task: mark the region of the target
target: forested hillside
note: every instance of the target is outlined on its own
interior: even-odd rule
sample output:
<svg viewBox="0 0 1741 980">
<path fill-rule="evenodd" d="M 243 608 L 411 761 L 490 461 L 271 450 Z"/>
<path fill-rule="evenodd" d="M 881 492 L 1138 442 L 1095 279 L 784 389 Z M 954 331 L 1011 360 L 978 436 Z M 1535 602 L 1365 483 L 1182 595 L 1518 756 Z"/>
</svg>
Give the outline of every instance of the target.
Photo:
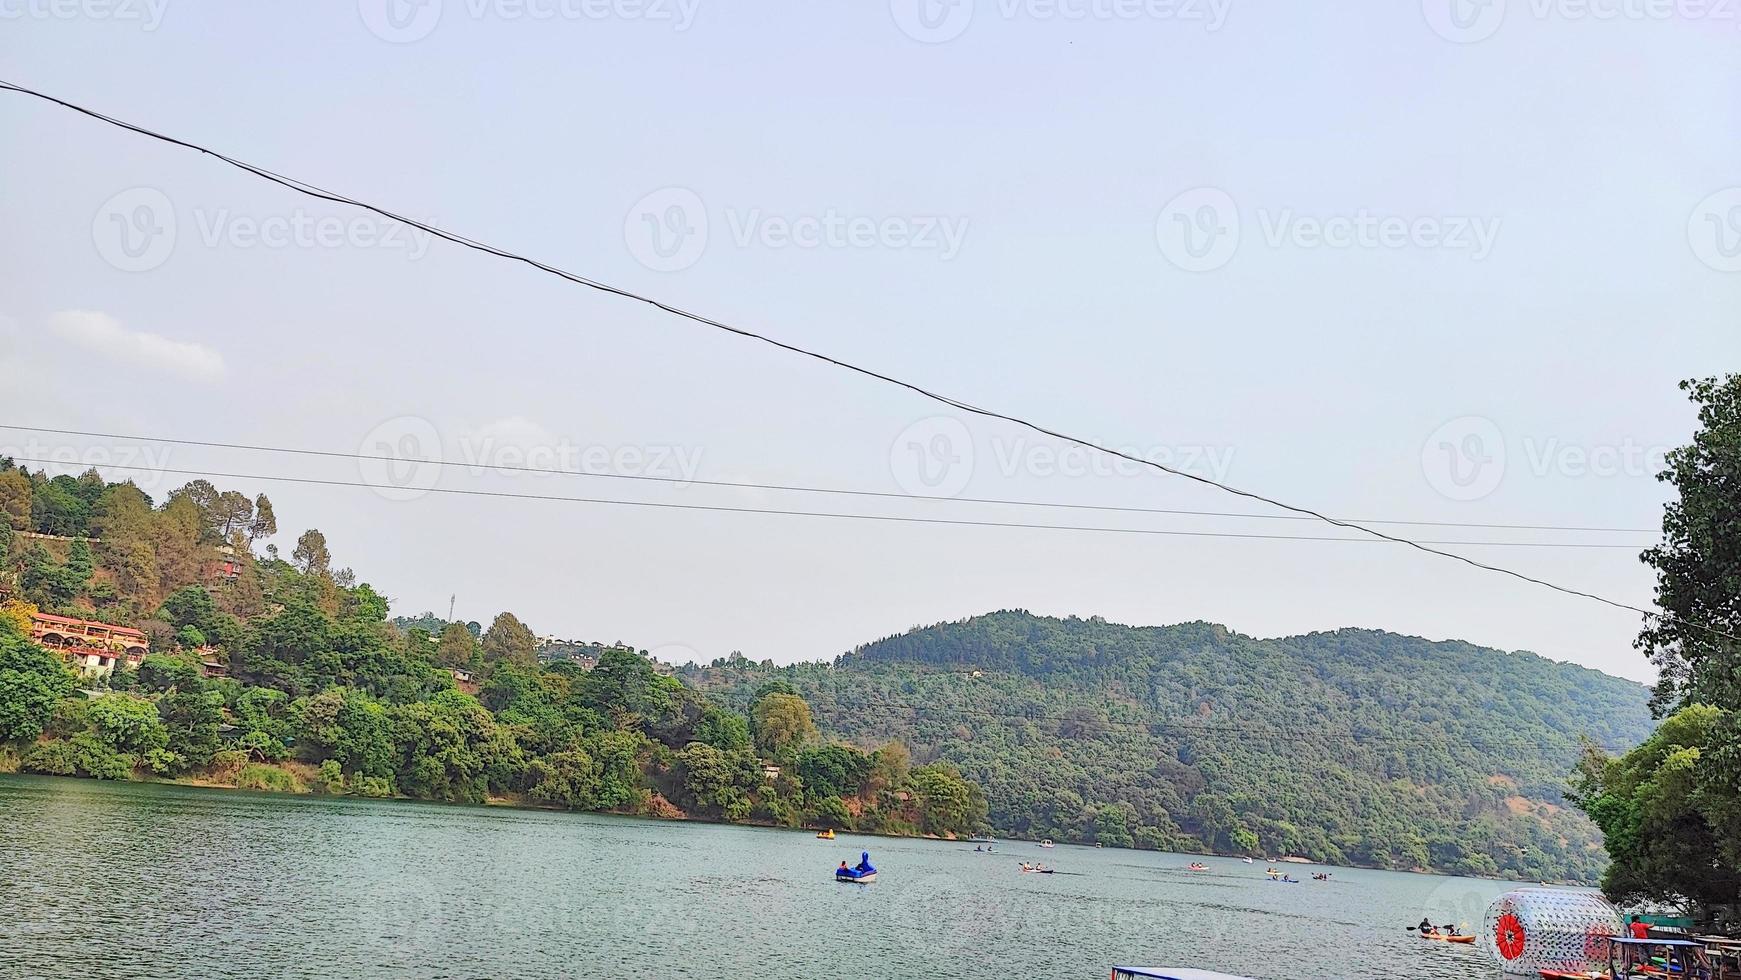
<svg viewBox="0 0 1741 980">
<path fill-rule="evenodd" d="M 633 648 L 601 646 L 583 662 L 540 663 L 536 634 L 510 611 L 495 615 L 489 627 L 422 616 L 389 620 L 390 601 L 348 569 L 336 567 L 325 536 L 313 528 L 300 533 L 287 561 L 271 542 L 279 523 L 270 501 L 196 480 L 157 503 L 131 483 L 108 483 L 94 470 L 75 478 L 28 471 L 0 457 L 0 771 L 115 779 L 180 779 L 241 788 L 473 802 L 494 800 L 668 817 L 834 827 L 897 834 L 963 835 L 984 827 L 984 795 L 946 764 L 911 766 L 905 746 L 881 739 L 868 751 L 820 739 L 808 706 L 788 685 L 772 684 L 734 710 L 713 703 Z"/>
<path fill-rule="evenodd" d="M 703 688 L 746 693 L 773 676 L 791 682 L 811 701 L 825 732 L 851 740 L 899 737 L 924 758 L 950 761 L 986 789 L 992 826 L 1000 833 L 1058 840 L 1269 855 L 1299 855 L 1332 862 L 1555 880 L 1593 880 L 1607 861 L 1594 827 L 1561 797 L 1583 736 L 1614 749 L 1634 744 L 1649 733 L 1648 692 L 1641 685 L 1535 656 L 1358 629 L 1262 641 L 1204 623 L 1138 629 L 1091 619 L 1046 619 L 1014 610 L 921 629 L 859 648 L 834 662 L 777 669 L 736 658 L 693 673 Z"/>
</svg>

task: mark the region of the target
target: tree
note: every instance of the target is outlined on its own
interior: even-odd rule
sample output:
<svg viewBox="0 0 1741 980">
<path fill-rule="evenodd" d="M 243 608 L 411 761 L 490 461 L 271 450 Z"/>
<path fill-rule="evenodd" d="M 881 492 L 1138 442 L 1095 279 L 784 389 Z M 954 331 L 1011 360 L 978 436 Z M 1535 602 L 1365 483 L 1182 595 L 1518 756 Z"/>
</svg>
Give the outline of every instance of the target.
<svg viewBox="0 0 1741 980">
<path fill-rule="evenodd" d="M 922 826 L 926 833 L 942 836 L 969 834 L 985 823 L 987 814 L 986 802 L 978 787 L 964 779 L 958 769 L 944 762 L 913 769 L 911 783 L 923 809 Z"/>
<path fill-rule="evenodd" d="M 678 754 L 684 773 L 684 788 L 692 806 L 705 813 L 733 821 L 745 819 L 752 810 L 751 791 L 761 782 L 761 770 L 754 756 L 745 750 L 724 751 L 702 742 L 692 742 Z"/>
<path fill-rule="evenodd" d="M 0 512 L 0 568 L 5 565 L 11 554 L 15 533 L 9 521 L 4 518 L 4 514 Z"/>
<path fill-rule="evenodd" d="M 160 593 L 159 573 L 152 528 L 155 518 L 149 501 L 137 487 L 129 483 L 110 487 L 97 504 L 93 517 L 93 532 L 99 539 L 97 558 L 99 566 L 110 573 L 120 594 L 147 608 L 154 604 Z"/>
<path fill-rule="evenodd" d="M 816 798 L 831 796 L 856 796 L 862 791 L 864 781 L 871 771 L 872 763 L 870 757 L 846 745 L 832 744 L 823 747 L 801 751 L 793 764 L 807 795 Z"/>
<path fill-rule="evenodd" d="M 1573 801 L 1601 827 L 1612 861 L 1602 880 L 1604 893 L 1619 904 L 1688 899 L 1703 911 L 1741 899 L 1741 872 L 1738 868 L 1734 787 L 1710 763 L 1711 746 L 1724 737 L 1725 712 L 1709 705 L 1689 705 L 1664 720 L 1649 740 L 1616 759 L 1590 746 L 1574 781 Z"/>
<path fill-rule="evenodd" d="M 1671 451 L 1659 479 L 1674 486 L 1679 496 L 1665 507 L 1662 542 L 1643 553 L 1643 561 L 1657 571 L 1656 605 L 1669 615 L 1651 617 L 1635 643 L 1661 671 L 1652 706 L 1659 716 L 1682 704 L 1707 703 L 1732 711 L 1741 709 L 1741 644 L 1711 631 L 1741 634 L 1741 403 L 1741 375 L 1683 381 L 1680 387 L 1698 407 L 1699 427 L 1691 444 Z"/>
<path fill-rule="evenodd" d="M 585 751 L 574 749 L 534 759 L 530 764 L 528 772 L 528 795 L 536 801 L 561 805 L 573 809 L 591 809 L 597 806 L 600 784 L 598 764 Z"/>
<path fill-rule="evenodd" d="M 536 662 L 537 639 L 533 632 L 510 612 L 502 612 L 496 616 L 490 627 L 482 636 L 482 652 L 487 661 L 508 661 L 524 666 L 533 666 Z"/>
<path fill-rule="evenodd" d="M 177 590 L 165 599 L 158 616 L 176 628 L 193 627 L 205 632 L 218 614 L 216 602 L 207 590 L 199 586 L 191 585 Z"/>
<path fill-rule="evenodd" d="M 817 738 L 818 733 L 807 702 L 799 695 L 775 692 L 763 696 L 752 706 L 751 721 L 757 747 L 769 758 L 783 758 Z"/>
<path fill-rule="evenodd" d="M 17 470 L 0 471 L 0 520 L 14 530 L 28 530 L 31 525 L 33 486 L 29 478 Z"/>
<path fill-rule="evenodd" d="M 275 535 L 277 531 L 277 524 L 271 503 L 265 495 L 261 494 L 254 501 L 254 516 L 246 530 L 246 541 L 250 549 L 257 540 Z"/>
<path fill-rule="evenodd" d="M 438 665 L 450 667 L 462 667 L 470 663 L 477 651 L 477 640 L 464 625 L 457 623 L 449 623 L 442 630 L 435 648 L 434 660 Z"/>
<path fill-rule="evenodd" d="M 217 542 L 228 542 L 233 533 L 249 528 L 255 517 L 255 505 L 246 495 L 236 491 L 226 491 L 219 494 L 210 507 L 207 527 L 210 537 Z"/>
<path fill-rule="evenodd" d="M 0 742 L 29 742 L 35 740 L 48 723 L 57 705 L 73 688 L 74 678 L 58 656 L 28 640 L 27 635 L 19 631 L 9 617 L 0 617 Z"/>
<path fill-rule="evenodd" d="M 207 766 L 221 746 L 220 728 L 223 723 L 223 696 L 215 691 L 187 690 L 174 693 L 161 698 L 157 704 L 158 713 L 167 731 L 167 749 L 177 757 L 179 767 L 193 768 Z"/>
<path fill-rule="evenodd" d="M 292 553 L 292 561 L 296 568 L 305 575 L 320 577 L 331 577 L 331 556 L 325 536 L 318 529 L 310 529 L 300 536 Z"/>
<path fill-rule="evenodd" d="M 150 701 L 121 694 L 110 694 L 91 702 L 89 716 L 97 739 L 111 750 L 140 759 L 159 772 L 167 770 L 175 761 L 168 752 L 169 733 L 159 716 L 156 706 Z"/>
</svg>

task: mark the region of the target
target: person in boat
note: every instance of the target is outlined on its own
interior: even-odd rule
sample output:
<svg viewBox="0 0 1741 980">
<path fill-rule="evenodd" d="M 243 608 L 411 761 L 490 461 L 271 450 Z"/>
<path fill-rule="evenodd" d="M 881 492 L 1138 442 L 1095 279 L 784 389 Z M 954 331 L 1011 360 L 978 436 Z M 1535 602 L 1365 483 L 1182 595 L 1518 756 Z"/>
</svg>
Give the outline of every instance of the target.
<svg viewBox="0 0 1741 980">
<path fill-rule="evenodd" d="M 1418 928 L 1419 932 L 1424 936 L 1436 934 L 1436 929 L 1428 917 L 1423 916 Z"/>
<path fill-rule="evenodd" d="M 849 867 L 846 861 L 844 859 L 837 870 L 840 872 L 845 872 L 849 871 Z"/>
</svg>

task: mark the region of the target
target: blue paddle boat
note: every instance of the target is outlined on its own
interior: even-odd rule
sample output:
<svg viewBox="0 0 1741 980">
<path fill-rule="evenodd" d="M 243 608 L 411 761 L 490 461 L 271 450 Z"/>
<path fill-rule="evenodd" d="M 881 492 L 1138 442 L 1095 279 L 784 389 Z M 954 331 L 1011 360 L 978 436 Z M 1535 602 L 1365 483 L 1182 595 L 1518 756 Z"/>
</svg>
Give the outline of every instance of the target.
<svg viewBox="0 0 1741 980">
<path fill-rule="evenodd" d="M 870 864 L 868 851 L 861 854 L 861 860 L 856 867 L 848 867 L 844 860 L 834 873 L 836 882 L 865 883 L 874 881 L 877 875 L 877 869 Z"/>
</svg>

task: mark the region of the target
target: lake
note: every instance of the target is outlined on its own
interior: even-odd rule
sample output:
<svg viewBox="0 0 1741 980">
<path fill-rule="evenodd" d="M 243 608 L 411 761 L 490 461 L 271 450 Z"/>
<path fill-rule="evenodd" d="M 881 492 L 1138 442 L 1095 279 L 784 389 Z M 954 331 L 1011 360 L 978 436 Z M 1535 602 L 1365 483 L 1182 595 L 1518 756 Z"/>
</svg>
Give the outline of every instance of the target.
<svg viewBox="0 0 1741 980">
<path fill-rule="evenodd" d="M 800 832 L 493 808 L 277 795 L 5 775 L 0 778 L 0 977 L 61 978 L 687 978 L 898 978 L 1102 980 L 1113 963 L 1191 965 L 1271 980 L 1375 978 L 1498 978 L 1477 948 L 1419 941 L 1403 929 L 1423 917 L 1478 925 L 1487 903 L 1509 886 L 1499 882 L 1341 869 L 1330 883 L 1281 884 L 1265 880 L 1263 866 L 1210 857 L 1211 873 L 1185 872 L 1190 856 L 1009 842 L 984 855 L 969 844 L 842 835 L 831 843 Z M 872 885 L 836 884 L 831 869 L 867 848 L 882 874 Z M 1058 868 L 1056 876 L 1022 874 L 1017 861 L 1039 859 Z"/>
</svg>

